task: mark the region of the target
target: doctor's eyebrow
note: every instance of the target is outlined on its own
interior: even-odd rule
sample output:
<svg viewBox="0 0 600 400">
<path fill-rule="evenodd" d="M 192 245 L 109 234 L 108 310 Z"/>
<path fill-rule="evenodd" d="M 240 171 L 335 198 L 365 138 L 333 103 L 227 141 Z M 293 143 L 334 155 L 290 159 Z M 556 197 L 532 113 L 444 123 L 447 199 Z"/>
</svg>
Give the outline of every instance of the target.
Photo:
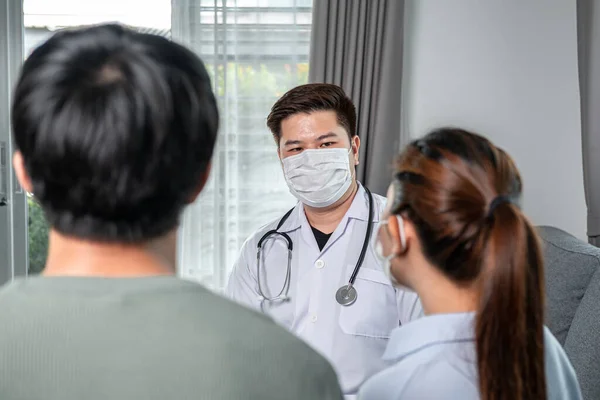
<svg viewBox="0 0 600 400">
<path fill-rule="evenodd" d="M 322 135 L 315 139 L 316 143 L 330 138 L 338 138 L 337 134 L 333 132 L 329 132 L 327 133 Z M 303 141 L 299 140 L 289 140 L 285 141 L 284 146 L 288 146 L 299 145 L 303 143 Z"/>
<path fill-rule="evenodd" d="M 315 140 L 318 141 L 322 141 L 326 139 L 332 138 L 336 138 L 339 136 L 335 133 L 333 132 L 329 132 L 325 134 L 320 136 Z"/>
<path fill-rule="evenodd" d="M 302 144 L 303 142 L 299 140 L 287 140 L 284 144 L 284 146 L 289 146 Z"/>
</svg>

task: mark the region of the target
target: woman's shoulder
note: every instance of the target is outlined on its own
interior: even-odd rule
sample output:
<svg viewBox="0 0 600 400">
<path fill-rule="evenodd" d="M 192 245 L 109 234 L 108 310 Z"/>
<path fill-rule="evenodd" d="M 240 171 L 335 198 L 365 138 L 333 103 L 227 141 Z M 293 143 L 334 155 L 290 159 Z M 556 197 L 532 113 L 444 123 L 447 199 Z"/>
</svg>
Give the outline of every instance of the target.
<svg viewBox="0 0 600 400">
<path fill-rule="evenodd" d="M 548 399 L 553 400 L 581 400 L 582 396 L 579 384 L 574 370 L 563 348 L 547 327 L 544 327 L 545 364 Z"/>
<path fill-rule="evenodd" d="M 447 398 L 449 393 L 463 400 L 475 400 L 479 398 L 476 383 L 459 365 L 443 358 L 435 358 L 427 362 L 415 365 L 411 363 L 401 362 L 379 373 L 366 382 L 361 389 L 359 395 L 359 400 L 388 400 L 433 398 Z"/>
</svg>

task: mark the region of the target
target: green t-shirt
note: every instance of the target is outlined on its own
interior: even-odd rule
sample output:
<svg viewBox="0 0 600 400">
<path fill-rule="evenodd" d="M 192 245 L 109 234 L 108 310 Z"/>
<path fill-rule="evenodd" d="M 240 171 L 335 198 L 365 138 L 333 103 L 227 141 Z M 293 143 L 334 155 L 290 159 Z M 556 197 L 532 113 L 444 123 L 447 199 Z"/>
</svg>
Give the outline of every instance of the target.
<svg viewBox="0 0 600 400">
<path fill-rule="evenodd" d="M 126 278 L 93 278 L 38 277 L 12 282 L 0 290 L 0 400 L 106 400 L 199 399 L 214 400 L 269 399 L 304 400 L 342 398 L 335 374 L 330 365 L 312 349 L 265 317 L 244 308 L 216 295 L 199 285 L 172 277 Z"/>
</svg>

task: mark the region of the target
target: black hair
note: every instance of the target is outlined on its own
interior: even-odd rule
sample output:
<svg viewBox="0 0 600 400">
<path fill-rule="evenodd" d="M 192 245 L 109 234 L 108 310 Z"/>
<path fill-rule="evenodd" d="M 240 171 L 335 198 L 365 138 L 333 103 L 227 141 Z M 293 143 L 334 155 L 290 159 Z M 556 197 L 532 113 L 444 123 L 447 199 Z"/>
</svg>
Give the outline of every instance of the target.
<svg viewBox="0 0 600 400">
<path fill-rule="evenodd" d="M 267 120 L 267 125 L 271 131 L 278 146 L 281 138 L 281 123 L 287 118 L 300 113 L 311 113 L 317 111 L 334 111 L 337 116 L 338 123 L 346 130 L 350 140 L 357 134 L 357 123 L 356 108 L 351 99 L 347 96 L 342 88 L 336 85 L 323 83 L 312 83 L 295 87 L 283 95 L 273 106 Z"/>
<path fill-rule="evenodd" d="M 79 29 L 60 31 L 35 50 L 24 63 L 14 96 L 12 111 L 12 126 L 17 150 L 22 153 L 26 169 L 32 181 L 33 193 L 42 206 L 51 227 L 66 235 L 92 240 L 111 242 L 140 242 L 161 236 L 176 227 L 182 210 L 199 188 L 210 164 L 217 134 L 219 117 L 210 79 L 203 63 L 194 53 L 184 47 L 159 36 L 139 33 L 119 25 L 101 25 Z"/>
</svg>

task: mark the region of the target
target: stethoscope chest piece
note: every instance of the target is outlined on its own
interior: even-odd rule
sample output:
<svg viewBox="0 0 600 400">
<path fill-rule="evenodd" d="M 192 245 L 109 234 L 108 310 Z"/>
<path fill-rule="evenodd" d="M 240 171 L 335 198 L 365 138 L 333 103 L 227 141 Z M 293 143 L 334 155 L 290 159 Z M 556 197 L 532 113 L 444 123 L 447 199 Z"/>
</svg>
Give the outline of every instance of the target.
<svg viewBox="0 0 600 400">
<path fill-rule="evenodd" d="M 357 297 L 357 292 L 355 288 L 351 285 L 344 285 L 337 290 L 336 295 L 336 300 L 340 305 L 345 306 L 350 306 L 356 301 Z"/>
</svg>

